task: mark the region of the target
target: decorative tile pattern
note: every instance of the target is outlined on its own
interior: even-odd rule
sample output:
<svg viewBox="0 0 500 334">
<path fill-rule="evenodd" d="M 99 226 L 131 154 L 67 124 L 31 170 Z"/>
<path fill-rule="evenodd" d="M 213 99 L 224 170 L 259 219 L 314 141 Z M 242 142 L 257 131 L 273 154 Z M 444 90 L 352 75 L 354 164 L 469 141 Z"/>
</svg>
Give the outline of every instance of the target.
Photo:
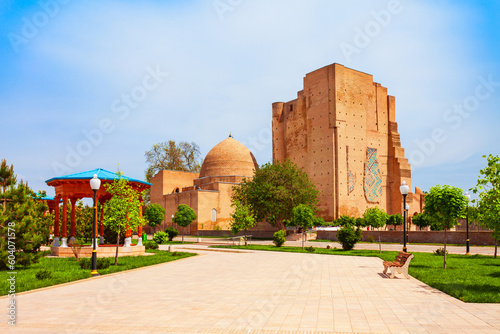
<svg viewBox="0 0 500 334">
<path fill-rule="evenodd" d="M 355 186 L 356 182 L 356 174 L 352 172 L 350 171 L 352 170 L 348 170 L 348 191 L 349 195 L 352 191 L 354 191 Z"/>
<path fill-rule="evenodd" d="M 367 148 L 367 156 L 365 164 L 365 172 L 364 187 L 366 199 L 370 202 L 377 202 L 382 194 L 383 189 L 382 184 L 381 174 L 377 157 L 377 149 L 373 148 Z"/>
</svg>

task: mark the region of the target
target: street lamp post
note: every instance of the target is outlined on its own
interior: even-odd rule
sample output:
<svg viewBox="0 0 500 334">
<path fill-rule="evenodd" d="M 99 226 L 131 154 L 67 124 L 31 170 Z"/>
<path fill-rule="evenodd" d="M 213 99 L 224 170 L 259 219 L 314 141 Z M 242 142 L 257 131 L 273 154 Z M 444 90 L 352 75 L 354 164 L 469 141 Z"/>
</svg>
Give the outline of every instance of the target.
<svg viewBox="0 0 500 334">
<path fill-rule="evenodd" d="M 90 185 L 92 190 L 94 194 L 93 203 L 93 219 L 92 242 L 93 246 L 92 255 L 92 267 L 91 276 L 98 276 L 97 267 L 97 262 L 96 237 L 97 215 L 97 191 L 99 190 L 101 182 L 99 178 L 98 180 L 96 173 L 90 181 Z"/>
<path fill-rule="evenodd" d="M 469 231 L 469 227 L 468 214 L 469 208 L 470 194 L 467 192 L 465 192 L 465 196 L 467 199 L 467 203 L 466 222 L 466 255 L 470 255 L 470 248 Z"/>
<path fill-rule="evenodd" d="M 405 183 L 407 182 L 403 181 L 401 186 L 400 187 L 400 191 L 403 197 L 403 206 L 404 220 L 403 225 L 404 229 L 403 238 L 403 251 L 406 252 L 407 252 L 406 242 L 407 238 L 406 231 L 406 213 L 405 215 L 406 207 L 406 197 L 409 191 L 409 186 Z"/>
<path fill-rule="evenodd" d="M 409 227 L 410 229 L 409 222 L 409 205 L 407 202 L 405 205 L 405 218 L 407 226 L 406 227 L 406 242 L 409 243 Z"/>
</svg>

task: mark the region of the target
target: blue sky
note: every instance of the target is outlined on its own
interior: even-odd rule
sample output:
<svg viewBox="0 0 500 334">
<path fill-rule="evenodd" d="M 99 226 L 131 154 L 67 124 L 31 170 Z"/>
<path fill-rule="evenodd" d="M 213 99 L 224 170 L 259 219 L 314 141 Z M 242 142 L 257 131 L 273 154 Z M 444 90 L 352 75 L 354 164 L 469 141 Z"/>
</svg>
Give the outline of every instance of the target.
<svg viewBox="0 0 500 334">
<path fill-rule="evenodd" d="M 484 154 L 499 154 L 500 96 L 500 1 L 363 1 L 303 0 L 113 1 L 9 1 L 0 3 L 0 157 L 13 164 L 19 177 L 28 181 L 33 190 L 45 190 L 52 196 L 55 191 L 43 182 L 53 177 L 98 168 L 115 171 L 118 165 L 129 176 L 143 179 L 146 166 L 144 154 L 153 144 L 166 140 L 193 141 L 200 145 L 203 156 L 230 133 L 252 150 L 260 165 L 271 160 L 270 124 L 272 102 L 295 99 L 306 73 L 333 63 L 338 63 L 370 74 L 395 97 L 398 126 L 406 156 L 412 162 L 413 184 L 425 190 L 436 184 L 447 184 L 466 189 L 474 186 L 479 170 L 485 166 Z"/>
</svg>

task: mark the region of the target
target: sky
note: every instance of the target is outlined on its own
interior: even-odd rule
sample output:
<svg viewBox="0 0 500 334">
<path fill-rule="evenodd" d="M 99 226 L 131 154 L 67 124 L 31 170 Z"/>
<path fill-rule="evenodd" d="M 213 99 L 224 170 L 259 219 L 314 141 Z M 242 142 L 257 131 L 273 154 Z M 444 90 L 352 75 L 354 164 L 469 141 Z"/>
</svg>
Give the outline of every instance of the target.
<svg viewBox="0 0 500 334">
<path fill-rule="evenodd" d="M 119 168 L 129 177 L 143 179 L 147 167 L 144 154 L 153 144 L 169 140 L 195 142 L 200 146 L 202 158 L 214 146 L 230 134 L 251 149 L 260 165 L 272 160 L 271 119 L 273 102 L 293 100 L 303 87 L 304 75 L 334 62 L 370 74 L 396 98 L 396 118 L 406 156 L 412 165 L 412 184 L 426 190 L 437 184 L 447 184 L 467 190 L 475 186 L 480 169 L 486 166 L 485 154 L 499 155 L 500 130 L 500 1 L 443 1 L 372 0 L 358 1 L 320 0 L 194 0 L 97 1 L 45 0 L 37 1 L 5 0 L 0 3 L 0 158 L 13 165 L 18 178 L 27 181 L 35 191 L 42 190 L 53 196 L 55 189 L 44 184 L 49 178 L 100 168 L 115 171 Z"/>
</svg>

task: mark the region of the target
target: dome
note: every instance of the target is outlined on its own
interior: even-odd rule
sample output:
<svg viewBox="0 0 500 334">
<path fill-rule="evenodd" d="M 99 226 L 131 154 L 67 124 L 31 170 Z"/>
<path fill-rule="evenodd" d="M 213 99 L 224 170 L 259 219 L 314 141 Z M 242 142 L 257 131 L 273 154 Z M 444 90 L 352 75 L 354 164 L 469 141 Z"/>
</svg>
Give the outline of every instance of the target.
<svg viewBox="0 0 500 334">
<path fill-rule="evenodd" d="M 230 136 L 212 148 L 205 158 L 201 168 L 199 178 L 202 178 L 212 176 L 228 176 L 232 175 L 245 176 L 253 176 L 254 170 L 258 168 L 258 165 L 254 156 L 248 148 L 241 143 Z"/>
</svg>

